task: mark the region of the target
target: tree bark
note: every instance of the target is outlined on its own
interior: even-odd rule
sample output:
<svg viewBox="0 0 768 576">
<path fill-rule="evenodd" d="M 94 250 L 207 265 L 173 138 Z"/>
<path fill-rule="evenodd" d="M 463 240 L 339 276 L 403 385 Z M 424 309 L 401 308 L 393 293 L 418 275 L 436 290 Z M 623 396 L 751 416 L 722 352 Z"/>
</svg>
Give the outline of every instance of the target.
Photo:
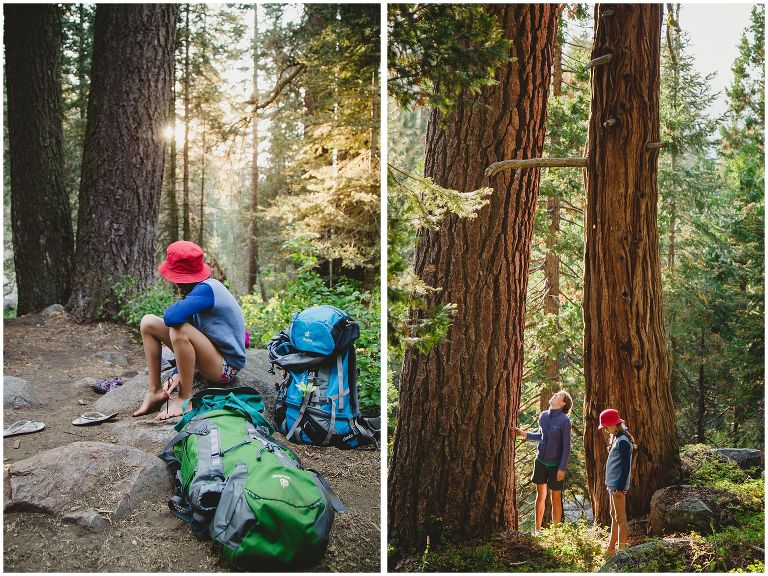
<svg viewBox="0 0 768 576">
<path fill-rule="evenodd" d="M 86 120 L 87 106 L 86 83 L 87 82 L 86 71 L 86 23 L 85 6 L 79 3 L 77 7 L 78 13 L 78 62 L 77 66 L 78 84 L 78 104 L 79 116 L 82 121 Z"/>
<path fill-rule="evenodd" d="M 205 190 L 206 156 L 207 152 L 206 143 L 206 118 L 204 113 L 201 113 L 202 128 L 201 151 L 201 168 L 200 189 L 199 222 L 197 244 L 202 248 L 204 244 L 204 217 L 205 195 Z M 207 9 L 205 4 L 202 4 L 203 16 L 203 21 L 201 39 L 202 62 L 206 62 L 207 38 L 206 30 L 207 22 Z"/>
<path fill-rule="evenodd" d="M 700 352 L 699 363 L 697 409 L 697 442 L 701 444 L 706 444 L 705 424 L 706 401 L 705 357 L 706 351 L 705 346 L 706 342 L 705 337 L 705 331 L 702 327 L 700 334 Z"/>
<path fill-rule="evenodd" d="M 169 244 L 179 240 L 179 222 L 178 203 L 176 186 L 177 184 L 177 167 L 176 114 L 175 57 L 174 60 L 174 77 L 172 81 L 171 94 L 171 100 L 169 108 L 169 113 L 171 120 L 172 134 L 170 143 L 168 179 L 166 190 L 168 200 L 169 220 L 169 231 L 168 240 Z"/>
<path fill-rule="evenodd" d="M 428 307 L 449 303 L 457 303 L 457 312 L 446 340 L 425 356 L 412 349 L 406 353 L 400 385 L 399 411 L 389 471 L 389 519 L 391 536 L 400 546 L 423 546 L 429 534 L 435 544 L 437 532 L 454 541 L 487 535 L 496 528 L 515 529 L 518 521 L 515 499 L 514 436 L 511 430 L 516 421 L 522 376 L 524 319 L 530 249 L 539 184 L 539 169 L 508 171 L 488 179 L 483 168 L 500 159 L 541 155 L 545 136 L 545 119 L 558 7 L 550 4 L 488 5 L 488 11 L 497 16 L 511 44 L 510 54 L 515 60 L 497 69 L 497 85 L 484 88 L 474 103 L 465 95 L 443 127 L 436 111 L 431 114 L 427 135 L 425 174 L 442 186 L 463 191 L 491 185 L 496 191 L 474 220 L 447 215 L 437 231 L 421 231 L 415 259 L 415 271 L 429 285 L 443 289 L 429 297 Z"/>
<path fill-rule="evenodd" d="M 158 214 L 163 171 L 164 130 L 171 94 L 177 7 L 170 4 L 147 4 L 117 5 L 105 4 L 97 6 L 93 60 L 81 183 L 74 284 L 68 308 L 79 321 L 98 319 L 106 314 L 114 283 L 125 277 L 133 277 L 137 291 L 146 287 L 154 278 L 154 235 Z"/>
<path fill-rule="evenodd" d="M 248 244 L 248 278 L 247 287 L 249 292 L 253 291 L 254 287 L 258 283 L 262 299 L 266 302 L 266 292 L 260 272 L 258 239 L 259 233 L 258 221 L 259 183 L 259 169 L 258 165 L 259 153 L 258 149 L 259 139 L 258 125 L 260 113 L 258 106 L 259 99 L 258 76 L 259 51 L 258 30 L 258 5 L 254 5 L 254 25 L 253 58 L 253 76 L 252 80 L 254 108 L 252 119 L 252 150 L 251 173 L 251 197 Z"/>
<path fill-rule="evenodd" d="M 54 4 L 5 5 L 5 33 L 11 200 L 11 222 L 15 272 L 19 295 L 17 313 L 21 315 L 55 303 L 66 302 L 70 294 L 74 246 L 69 200 L 65 189 L 61 95 L 59 72 L 62 35 L 59 17 Z"/>
<path fill-rule="evenodd" d="M 675 417 L 669 385 L 669 361 L 664 335 L 657 221 L 657 178 L 658 150 L 646 149 L 646 143 L 659 141 L 659 63 L 662 5 L 596 5 L 592 59 L 611 52 L 611 63 L 593 68 L 591 79 L 592 97 L 587 150 L 588 155 L 586 206 L 584 311 L 585 433 L 586 468 L 595 520 L 603 525 L 609 522 L 608 494 L 603 480 L 607 455 L 606 439 L 598 428 L 600 412 L 607 407 L 618 408 L 640 447 L 632 474 L 634 479 L 626 507 L 630 518 L 648 513 L 651 496 L 657 489 L 672 484 L 678 478 L 680 465 L 675 426 Z M 601 11 L 610 6 L 616 13 L 602 18 Z M 605 128 L 603 124 L 608 118 L 616 118 L 616 124 Z"/>
</svg>

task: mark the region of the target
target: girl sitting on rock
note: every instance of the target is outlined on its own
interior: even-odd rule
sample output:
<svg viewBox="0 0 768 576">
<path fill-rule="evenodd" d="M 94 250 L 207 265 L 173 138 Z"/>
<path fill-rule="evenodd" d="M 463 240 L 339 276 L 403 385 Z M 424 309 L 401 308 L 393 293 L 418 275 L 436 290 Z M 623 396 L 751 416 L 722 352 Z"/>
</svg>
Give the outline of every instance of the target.
<svg viewBox="0 0 768 576">
<path fill-rule="evenodd" d="M 631 463 L 634 441 L 618 411 L 614 409 L 606 409 L 599 415 L 600 424 L 598 428 L 603 430 L 607 437 L 609 454 L 606 465 L 605 482 L 609 492 L 611 525 L 609 542 L 605 552 L 611 555 L 615 553 L 617 544 L 619 550 L 627 547 L 628 533 L 628 525 L 626 515 L 626 498 L 630 485 Z"/>
<path fill-rule="evenodd" d="M 155 419 L 162 420 L 183 415 L 183 402 L 192 396 L 193 376 L 196 367 L 206 381 L 228 384 L 246 364 L 244 319 L 237 301 L 222 283 L 210 277 L 212 269 L 203 262 L 203 249 L 190 241 L 177 241 L 168 246 L 166 260 L 157 268 L 161 275 L 174 284 L 183 298 L 169 307 L 162 318 L 152 315 L 144 315 L 140 327 L 149 374 L 148 389 L 142 404 L 132 415 L 137 416 L 147 414 L 171 396 L 172 391 L 178 387 L 179 395 Z M 175 352 L 176 368 L 164 387 L 160 383 L 162 342 Z"/>
</svg>

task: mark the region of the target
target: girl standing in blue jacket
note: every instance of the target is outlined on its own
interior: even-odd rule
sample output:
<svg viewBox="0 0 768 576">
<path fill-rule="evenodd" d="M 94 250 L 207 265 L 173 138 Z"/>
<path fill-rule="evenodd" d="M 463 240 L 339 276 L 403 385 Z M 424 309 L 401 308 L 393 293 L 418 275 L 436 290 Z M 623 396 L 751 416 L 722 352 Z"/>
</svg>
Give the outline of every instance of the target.
<svg viewBox="0 0 768 576">
<path fill-rule="evenodd" d="M 179 241 L 168 246 L 166 260 L 157 268 L 161 275 L 176 285 L 183 298 L 169 307 L 161 318 L 154 315 L 144 315 L 140 327 L 148 369 L 148 389 L 142 404 L 133 416 L 145 415 L 169 398 L 172 391 L 178 387 L 178 397 L 170 401 L 167 411 L 162 411 L 155 419 L 162 420 L 182 415 L 184 401 L 191 397 L 195 367 L 207 381 L 228 384 L 246 364 L 244 319 L 238 303 L 224 285 L 211 277 L 211 268 L 203 262 L 203 250 L 193 242 Z M 176 359 L 176 369 L 164 388 L 161 384 L 161 347 L 164 342 L 173 351 Z"/>
<path fill-rule="evenodd" d="M 617 542 L 619 550 L 627 547 L 628 533 L 628 525 L 626 515 L 626 498 L 630 485 L 631 463 L 634 441 L 618 411 L 614 409 L 607 409 L 600 413 L 600 424 L 598 428 L 603 430 L 608 437 L 608 458 L 606 463 L 605 482 L 609 492 L 610 500 L 611 529 L 609 543 L 605 553 L 611 554 L 615 553 Z"/>
<path fill-rule="evenodd" d="M 531 480 L 537 487 L 535 510 L 535 528 L 534 535 L 538 535 L 541 531 L 548 487 L 552 492 L 552 525 L 558 525 L 562 516 L 562 493 L 567 465 L 571 449 L 571 421 L 567 415 L 573 404 L 571 396 L 564 390 L 555 393 L 549 401 L 550 409 L 542 412 L 539 419 L 540 431 L 536 433 L 525 432 L 517 427 L 513 428 L 516 435 L 524 437 L 528 440 L 538 442 L 538 448 Z"/>
</svg>

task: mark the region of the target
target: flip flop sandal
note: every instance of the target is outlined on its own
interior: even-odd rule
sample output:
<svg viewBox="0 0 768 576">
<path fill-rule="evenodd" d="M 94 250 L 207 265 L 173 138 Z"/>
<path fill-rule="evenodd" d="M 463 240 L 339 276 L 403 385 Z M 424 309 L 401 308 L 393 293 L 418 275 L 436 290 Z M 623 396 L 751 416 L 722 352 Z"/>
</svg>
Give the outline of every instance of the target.
<svg viewBox="0 0 768 576">
<path fill-rule="evenodd" d="M 32 433 L 40 431 L 45 428 L 45 424 L 41 422 L 22 420 L 23 421 L 18 421 L 10 425 L 9 428 L 3 430 L 4 437 L 8 437 L 12 436 Z"/>
<path fill-rule="evenodd" d="M 118 415 L 118 412 L 108 415 L 98 412 L 86 412 L 78 418 L 72 421 L 73 425 L 77 426 L 96 425 L 107 421 Z"/>
<path fill-rule="evenodd" d="M 98 393 L 103 394 L 107 393 L 113 389 L 123 385 L 123 380 L 119 379 L 112 379 L 110 380 L 103 380 L 91 385 L 91 388 Z"/>
</svg>

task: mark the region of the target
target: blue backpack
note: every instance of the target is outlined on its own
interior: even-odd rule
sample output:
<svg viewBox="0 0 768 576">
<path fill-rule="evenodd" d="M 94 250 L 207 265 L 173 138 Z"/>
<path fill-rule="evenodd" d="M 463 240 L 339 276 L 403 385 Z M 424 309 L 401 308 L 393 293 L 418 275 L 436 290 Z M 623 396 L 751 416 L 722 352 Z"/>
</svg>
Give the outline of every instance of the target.
<svg viewBox="0 0 768 576">
<path fill-rule="evenodd" d="M 268 346 L 270 362 L 285 371 L 284 381 L 279 385 L 275 408 L 275 420 L 277 428 L 288 440 L 299 443 L 346 448 L 354 448 L 367 446 L 378 447 L 378 430 L 360 415 L 356 382 L 357 372 L 354 342 L 359 336 L 359 327 L 346 313 L 332 306 L 322 305 L 309 308 L 294 315 L 290 328 L 272 338 Z"/>
</svg>

